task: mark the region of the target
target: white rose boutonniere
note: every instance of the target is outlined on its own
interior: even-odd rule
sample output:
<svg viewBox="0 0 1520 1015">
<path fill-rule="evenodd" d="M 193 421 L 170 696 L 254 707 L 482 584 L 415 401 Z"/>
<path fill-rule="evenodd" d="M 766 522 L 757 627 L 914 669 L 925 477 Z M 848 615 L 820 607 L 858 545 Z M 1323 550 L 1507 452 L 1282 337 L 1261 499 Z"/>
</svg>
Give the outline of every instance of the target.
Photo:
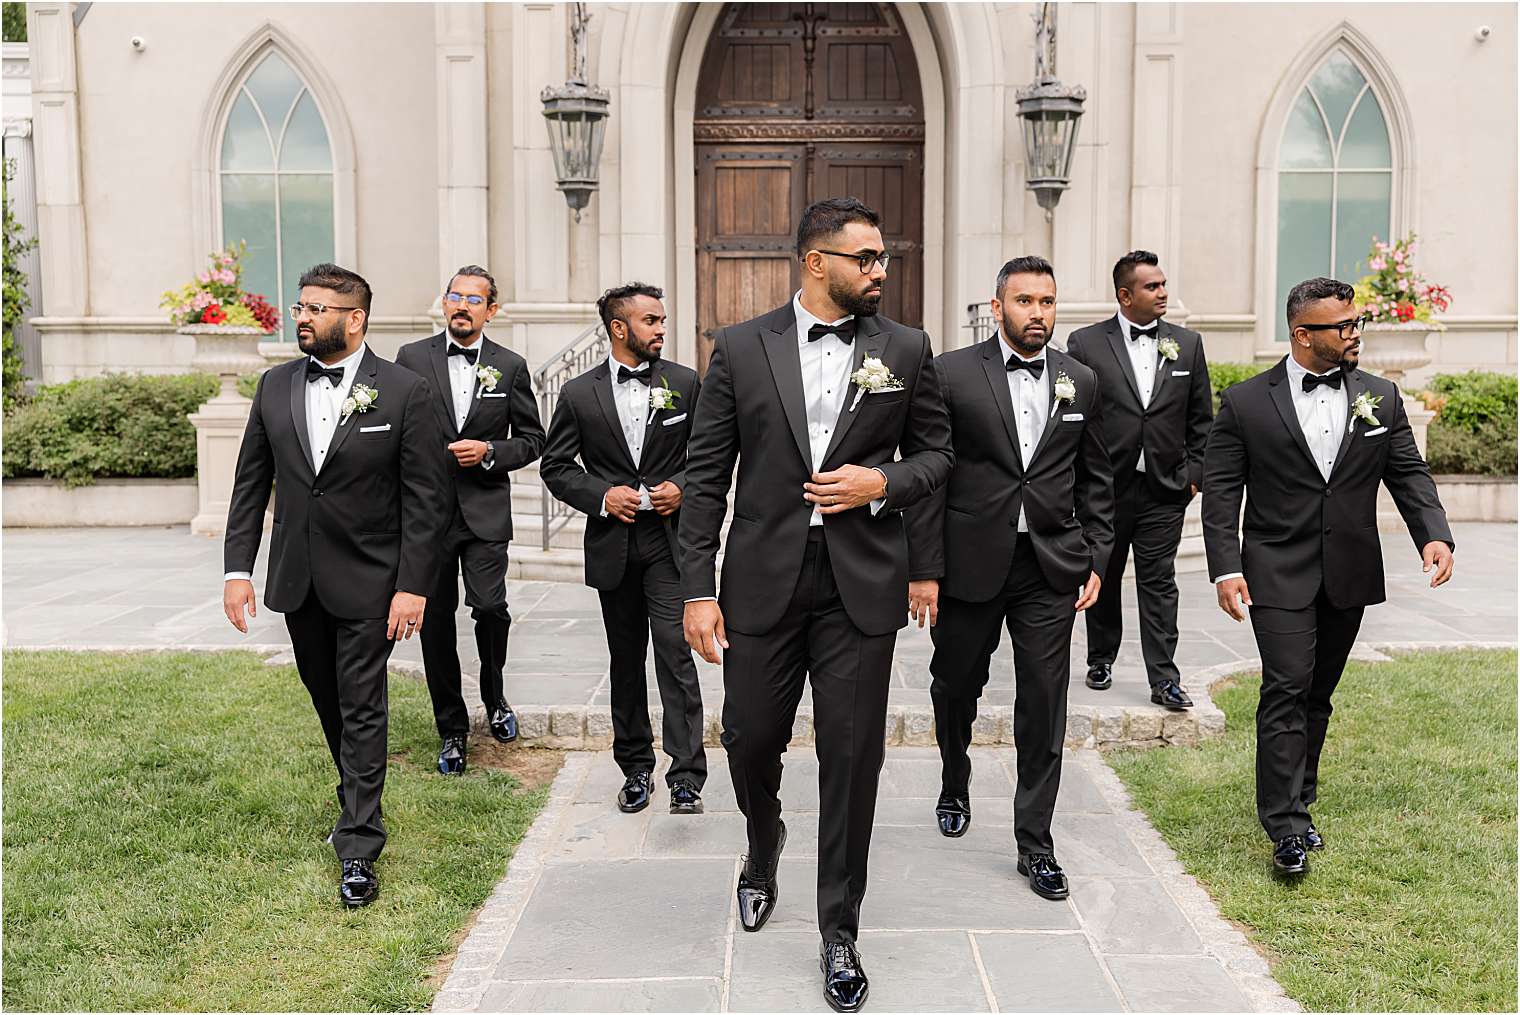
<svg viewBox="0 0 1520 1015">
<path fill-rule="evenodd" d="M 850 379 L 858 388 L 849 410 L 853 412 L 864 395 L 903 390 L 903 382 L 892 374 L 889 368 L 878 357 L 866 357 L 860 368 L 851 375 Z"/>
<path fill-rule="evenodd" d="M 649 404 L 650 412 L 645 424 L 652 420 L 656 412 L 675 408 L 677 400 L 681 397 L 679 392 L 670 387 L 667 379 L 661 377 L 661 386 L 650 386 L 649 397 Z"/>
<path fill-rule="evenodd" d="M 1175 339 L 1169 336 L 1160 340 L 1157 347 L 1160 355 L 1165 359 L 1169 361 L 1175 361 L 1178 357 L 1180 350 L 1179 346 Z"/>
<path fill-rule="evenodd" d="M 1058 373 L 1053 382 L 1053 392 L 1057 403 L 1065 402 L 1069 403 L 1074 402 L 1076 395 L 1076 387 L 1074 381 L 1063 371 Z"/>
<path fill-rule="evenodd" d="M 1348 425 L 1348 433 L 1354 428 L 1355 423 L 1358 418 L 1370 426 L 1381 425 L 1375 413 L 1382 400 L 1382 396 L 1375 396 L 1363 390 L 1357 397 L 1353 403 L 1351 409 L 1352 420 Z"/>
<path fill-rule="evenodd" d="M 373 408 L 378 400 L 378 390 L 367 385 L 356 383 L 342 405 L 340 426 L 345 425 L 352 414 L 357 413 L 363 414 Z"/>
<path fill-rule="evenodd" d="M 485 364 L 480 364 L 475 369 L 475 374 L 479 383 L 480 391 L 493 392 L 502 375 L 500 370 Z"/>
</svg>

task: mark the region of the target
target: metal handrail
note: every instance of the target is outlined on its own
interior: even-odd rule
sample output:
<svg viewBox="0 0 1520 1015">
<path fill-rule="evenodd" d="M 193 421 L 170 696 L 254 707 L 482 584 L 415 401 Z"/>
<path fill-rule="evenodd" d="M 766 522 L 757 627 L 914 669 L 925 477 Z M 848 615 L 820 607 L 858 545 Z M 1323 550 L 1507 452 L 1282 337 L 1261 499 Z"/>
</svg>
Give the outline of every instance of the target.
<svg viewBox="0 0 1520 1015">
<path fill-rule="evenodd" d="M 551 357 L 532 376 L 539 401 L 540 417 L 546 427 L 552 421 L 560 391 L 566 381 L 582 373 L 609 354 L 610 341 L 601 322 L 587 328 Z M 551 496 L 540 474 L 542 533 L 542 549 L 549 550 L 553 535 L 563 528 L 573 514 L 572 508 Z"/>
<path fill-rule="evenodd" d="M 967 313 L 968 323 L 963 326 L 972 330 L 973 344 L 978 344 L 992 337 L 996 333 L 997 322 L 990 310 L 990 304 L 985 302 L 967 304 Z"/>
</svg>

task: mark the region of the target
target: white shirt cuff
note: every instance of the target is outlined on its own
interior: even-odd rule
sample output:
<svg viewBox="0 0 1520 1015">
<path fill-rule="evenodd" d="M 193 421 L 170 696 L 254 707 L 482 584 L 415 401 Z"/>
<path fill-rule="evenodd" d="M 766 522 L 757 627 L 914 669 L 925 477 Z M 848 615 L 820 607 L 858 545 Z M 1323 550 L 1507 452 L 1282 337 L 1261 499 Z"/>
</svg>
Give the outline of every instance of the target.
<svg viewBox="0 0 1520 1015">
<path fill-rule="evenodd" d="M 686 603 L 713 601 L 717 601 L 717 597 L 711 596 L 704 597 L 697 597 L 685 600 Z"/>
<path fill-rule="evenodd" d="M 602 501 L 599 516 L 605 518 L 609 515 L 607 504 L 606 494 L 605 493 Z"/>
<path fill-rule="evenodd" d="M 885 497 L 872 500 L 869 505 L 872 516 L 876 516 L 881 511 L 885 504 Z"/>
<path fill-rule="evenodd" d="M 1220 583 L 1233 578 L 1243 578 L 1243 573 L 1239 572 L 1234 572 L 1226 574 L 1214 579 L 1214 584 L 1218 585 Z"/>
<path fill-rule="evenodd" d="M 494 458 L 488 460 L 484 459 L 479 463 L 481 468 L 488 471 L 494 467 Z"/>
<path fill-rule="evenodd" d="M 224 576 L 224 581 L 239 580 L 246 580 L 251 582 L 253 575 L 249 572 L 227 572 Z"/>
</svg>

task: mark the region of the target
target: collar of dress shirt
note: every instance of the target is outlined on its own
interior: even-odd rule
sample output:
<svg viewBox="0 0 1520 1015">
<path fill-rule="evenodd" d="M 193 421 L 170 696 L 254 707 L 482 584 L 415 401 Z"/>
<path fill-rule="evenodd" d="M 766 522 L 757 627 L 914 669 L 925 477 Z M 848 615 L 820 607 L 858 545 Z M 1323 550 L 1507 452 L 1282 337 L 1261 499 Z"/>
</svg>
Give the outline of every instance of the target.
<svg viewBox="0 0 1520 1015">
<path fill-rule="evenodd" d="M 1288 374 L 1288 378 L 1292 385 L 1292 390 L 1297 393 L 1302 393 L 1302 379 L 1311 373 L 1308 369 L 1298 362 L 1290 352 L 1286 358 L 1286 363 Z M 1338 367 L 1323 374 L 1316 374 L 1313 376 L 1326 376 L 1342 369 Z"/>
<path fill-rule="evenodd" d="M 1039 353 L 1031 357 L 1025 357 L 1012 347 L 1000 331 L 1001 348 L 1005 365 L 1013 356 L 1017 356 L 1022 360 L 1032 363 L 1046 360 L 1047 347 L 1042 347 Z"/>
<path fill-rule="evenodd" d="M 813 324 L 825 324 L 832 327 L 851 319 L 856 315 L 848 315 L 832 322 L 822 321 L 806 309 L 801 302 L 801 289 L 794 294 L 793 307 L 797 325 L 797 339 L 799 346 L 804 347 L 808 344 L 808 334 Z"/>
<path fill-rule="evenodd" d="M 350 381 L 357 369 L 367 349 L 367 344 L 362 341 L 357 350 L 349 356 L 339 362 L 331 364 L 324 364 L 314 356 L 308 358 L 316 362 L 321 366 L 328 369 L 341 368 L 344 372 L 344 381 Z"/>
<path fill-rule="evenodd" d="M 609 353 L 607 363 L 614 382 L 616 382 L 618 371 L 620 367 L 626 367 L 626 365 L 617 360 L 615 356 Z M 628 367 L 626 368 L 636 373 L 648 372 L 650 364 L 647 360 L 634 367 Z"/>
<path fill-rule="evenodd" d="M 1125 340 L 1128 341 L 1130 337 L 1130 333 L 1132 329 L 1142 327 L 1150 327 L 1150 325 L 1140 325 L 1131 321 L 1125 316 L 1122 311 L 1116 311 L 1116 316 L 1120 326 L 1121 332 Z M 1157 331 L 1148 337 L 1156 338 L 1159 337 L 1159 324 L 1162 318 L 1158 318 L 1151 323 L 1157 326 Z"/>
</svg>

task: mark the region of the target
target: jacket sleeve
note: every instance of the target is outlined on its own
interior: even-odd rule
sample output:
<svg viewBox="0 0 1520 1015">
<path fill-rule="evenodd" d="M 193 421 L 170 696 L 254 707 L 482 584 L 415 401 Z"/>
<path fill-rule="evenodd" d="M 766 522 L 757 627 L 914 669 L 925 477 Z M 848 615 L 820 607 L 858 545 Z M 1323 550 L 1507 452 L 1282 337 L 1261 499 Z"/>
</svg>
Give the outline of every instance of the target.
<svg viewBox="0 0 1520 1015">
<path fill-rule="evenodd" d="M 224 539 L 224 572 L 253 572 L 262 536 L 264 517 L 272 490 L 275 471 L 273 453 L 262 419 L 266 382 L 270 374 L 267 370 L 261 377 L 255 392 L 249 417 L 238 456 Z"/>
<path fill-rule="evenodd" d="M 878 466 L 888 480 L 884 511 L 899 511 L 926 498 L 944 486 L 954 465 L 954 453 L 951 446 L 949 419 L 928 336 L 921 333 L 922 341 L 919 367 L 910 397 L 908 424 L 899 441 L 901 459 Z"/>
<path fill-rule="evenodd" d="M 1193 486 L 1203 489 L 1204 461 L 1210 429 L 1213 423 L 1212 387 L 1201 336 L 1199 336 L 1191 368 L 1192 374 L 1184 439 L 1188 479 Z"/>
<path fill-rule="evenodd" d="M 432 596 L 442 561 L 441 546 L 451 515 L 445 491 L 450 483 L 445 456 L 438 453 L 443 441 L 431 401 L 432 395 L 428 382 L 420 377 L 409 393 L 403 416 L 403 429 L 399 458 L 402 542 L 396 590 L 423 596 Z"/>
<path fill-rule="evenodd" d="M 578 459 L 582 446 L 580 423 L 574 409 L 572 394 L 562 391 L 556 405 L 550 426 L 539 471 L 541 479 L 557 499 L 592 517 L 600 515 L 606 494 L 614 484 L 590 475 Z"/>
<path fill-rule="evenodd" d="M 1101 578 L 1105 575 L 1114 542 L 1114 519 L 1115 507 L 1112 466 L 1103 437 L 1102 412 L 1102 396 L 1093 380 L 1094 397 L 1090 401 L 1079 447 L 1075 459 L 1074 508 L 1092 557 L 1091 569 Z"/>
<path fill-rule="evenodd" d="M 739 451 L 740 438 L 726 328 L 718 333 L 691 429 L 678 533 L 684 599 L 713 598 L 717 596 L 716 563 L 722 523 L 727 510 L 727 497 Z"/>
<path fill-rule="evenodd" d="M 949 478 L 948 473 L 946 480 L 934 489 L 932 493 L 904 509 L 908 540 L 910 581 L 917 581 L 943 578 L 945 571 L 944 544 L 944 518 Z M 941 369 L 935 369 L 945 413 L 948 442 L 954 447 L 953 402 L 949 374 Z"/>
<path fill-rule="evenodd" d="M 687 409 L 694 420 L 701 389 L 701 383 L 700 378 L 693 376 L 692 386 Z M 684 499 L 684 493 L 687 483 L 685 466 L 680 470 L 667 477 L 667 481 L 672 483 L 682 490 Z M 693 423 L 688 420 L 688 434 Z"/>
<path fill-rule="evenodd" d="M 1383 482 L 1391 494 L 1417 549 L 1421 551 L 1428 542 L 1442 541 L 1454 550 L 1454 540 L 1434 482 L 1427 464 L 1419 452 L 1399 391 L 1395 389 L 1393 422 L 1390 428 L 1388 453 L 1384 469 Z"/>
<path fill-rule="evenodd" d="M 1217 581 L 1219 576 L 1243 572 L 1239 527 L 1240 515 L 1249 468 L 1249 462 L 1231 392 L 1227 389 L 1222 397 L 1220 412 L 1215 419 L 1207 441 L 1203 474 L 1202 520 L 1210 581 Z"/>
<path fill-rule="evenodd" d="M 524 361 L 514 370 L 509 403 L 510 437 L 500 441 L 493 440 L 495 458 L 492 469 L 484 471 L 484 476 L 489 478 L 508 477 L 512 471 L 520 469 L 539 458 L 545 447 L 546 437 L 532 388 L 530 373 Z"/>
</svg>

